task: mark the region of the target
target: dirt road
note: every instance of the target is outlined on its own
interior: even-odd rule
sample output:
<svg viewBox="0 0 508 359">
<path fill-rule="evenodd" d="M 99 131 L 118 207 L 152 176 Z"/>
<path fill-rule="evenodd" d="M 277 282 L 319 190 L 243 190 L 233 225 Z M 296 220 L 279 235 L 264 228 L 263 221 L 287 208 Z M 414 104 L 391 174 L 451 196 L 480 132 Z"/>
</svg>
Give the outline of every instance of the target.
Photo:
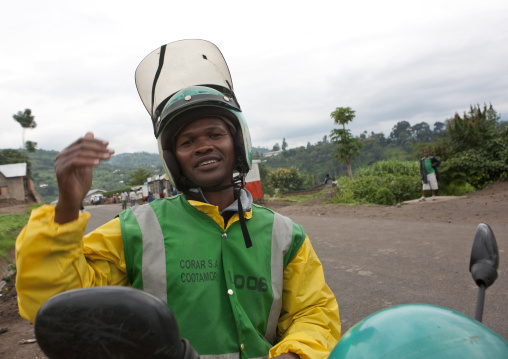
<svg viewBox="0 0 508 359">
<path fill-rule="evenodd" d="M 506 262 L 506 255 L 508 248 L 508 183 L 504 182 L 462 198 L 447 200 L 442 198 L 435 201 L 417 202 L 391 207 L 378 206 L 362 207 L 330 206 L 311 202 L 303 205 L 290 206 L 286 203 L 266 203 L 266 205 L 291 218 L 305 228 L 324 266 L 327 282 L 336 295 L 340 307 L 343 332 L 364 317 L 377 311 L 394 305 L 406 303 L 428 303 L 450 308 L 474 317 L 477 290 L 468 269 L 472 241 L 478 224 L 483 221 L 491 226 L 496 236 L 501 257 L 498 280 L 487 291 L 484 316 L 484 323 L 508 340 L 508 278 Z M 29 323 L 5 312 L 13 311 L 12 300 L 0 297 L 0 327 L 7 327 L 10 331 L 0 335 L 0 358 L 45 358 L 35 344 L 18 344 L 20 340 L 33 338 L 33 329 Z M 121 205 L 105 205 L 86 208 L 92 215 L 87 232 L 115 216 L 121 209 Z"/>
</svg>

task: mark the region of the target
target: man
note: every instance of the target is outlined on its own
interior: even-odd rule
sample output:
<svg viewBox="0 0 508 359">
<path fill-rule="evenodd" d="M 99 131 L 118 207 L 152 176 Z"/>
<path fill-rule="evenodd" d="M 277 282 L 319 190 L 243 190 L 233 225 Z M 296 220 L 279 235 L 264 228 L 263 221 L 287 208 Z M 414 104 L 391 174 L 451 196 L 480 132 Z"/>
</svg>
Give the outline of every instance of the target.
<svg viewBox="0 0 508 359">
<path fill-rule="evenodd" d="M 143 204 L 144 200 L 143 202 L 143 193 L 141 188 L 140 186 L 136 192 L 137 203 L 139 204 Z"/>
<path fill-rule="evenodd" d="M 122 210 L 126 210 L 127 208 L 127 203 L 128 195 L 126 191 L 124 191 L 121 193 L 122 209 Z"/>
<path fill-rule="evenodd" d="M 425 191 L 431 190 L 432 194 L 432 200 L 436 200 L 436 190 L 438 190 L 438 180 L 440 179 L 440 175 L 437 167 L 440 165 L 441 161 L 435 157 L 429 155 L 429 150 L 424 148 L 423 152 L 425 156 L 420 159 L 420 168 L 422 183 L 422 196 L 419 201 L 426 201 Z"/>
<path fill-rule="evenodd" d="M 243 187 L 251 163 L 252 153 L 248 129 L 234 98 L 211 87 L 191 86 L 164 98 L 158 110 L 154 128 L 164 166 L 173 184 L 182 194 L 129 209 L 83 238 L 83 233 L 90 214 L 81 214 L 75 207 L 91 186 L 92 168 L 113 155 L 106 142 L 96 139 L 89 133 L 62 151 L 54 162 L 61 199 L 56 206 L 45 206 L 33 212 L 30 221 L 20 234 L 16 246 L 18 273 L 17 278 L 18 300 L 21 316 L 33 321 L 39 307 L 50 297 L 65 290 L 102 285 L 127 285 L 147 291 L 167 303 L 175 315 L 182 334 L 200 354 L 212 358 L 326 358 L 340 337 L 340 322 L 337 301 L 325 282 L 322 267 L 303 228 L 287 218 L 252 203 L 252 196 Z M 233 171 L 238 171 L 239 176 L 233 181 Z M 213 57 L 207 53 L 206 60 Z"/>
<path fill-rule="evenodd" d="M 131 208 L 135 206 L 137 200 L 137 196 L 135 191 L 132 188 L 129 194 L 129 196 L 131 203 Z"/>
</svg>

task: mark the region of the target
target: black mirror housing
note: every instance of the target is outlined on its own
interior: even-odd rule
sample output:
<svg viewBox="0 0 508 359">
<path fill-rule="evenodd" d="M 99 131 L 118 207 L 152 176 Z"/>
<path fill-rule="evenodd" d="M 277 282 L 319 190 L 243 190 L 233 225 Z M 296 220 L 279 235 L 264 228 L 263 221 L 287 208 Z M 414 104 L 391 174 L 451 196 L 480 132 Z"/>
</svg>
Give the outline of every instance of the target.
<svg viewBox="0 0 508 359">
<path fill-rule="evenodd" d="M 471 255 L 469 269 L 475 282 L 479 287 L 482 283 L 487 288 L 497 279 L 497 270 L 499 266 L 499 255 L 497 243 L 493 232 L 489 225 L 482 223 L 478 225 L 474 240 Z"/>
</svg>

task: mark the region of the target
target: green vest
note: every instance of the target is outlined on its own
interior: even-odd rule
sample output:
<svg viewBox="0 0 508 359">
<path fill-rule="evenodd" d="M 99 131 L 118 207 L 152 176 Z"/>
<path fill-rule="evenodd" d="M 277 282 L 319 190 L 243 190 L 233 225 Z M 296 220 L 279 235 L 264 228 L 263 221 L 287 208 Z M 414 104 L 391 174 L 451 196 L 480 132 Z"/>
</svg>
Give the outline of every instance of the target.
<svg viewBox="0 0 508 359">
<path fill-rule="evenodd" d="M 233 223 L 226 231 L 211 218 L 191 205 L 181 195 L 153 201 L 149 204 L 129 209 L 120 214 L 121 226 L 128 277 L 133 287 L 142 289 L 156 296 L 168 304 L 177 319 L 182 337 L 187 338 L 203 359 L 267 358 L 268 351 L 275 343 L 277 325 L 282 305 L 283 271 L 299 249 L 305 238 L 303 228 L 295 224 L 289 219 L 261 206 L 254 205 L 251 219 L 245 221 L 254 246 L 246 248 L 239 221 Z"/>
</svg>

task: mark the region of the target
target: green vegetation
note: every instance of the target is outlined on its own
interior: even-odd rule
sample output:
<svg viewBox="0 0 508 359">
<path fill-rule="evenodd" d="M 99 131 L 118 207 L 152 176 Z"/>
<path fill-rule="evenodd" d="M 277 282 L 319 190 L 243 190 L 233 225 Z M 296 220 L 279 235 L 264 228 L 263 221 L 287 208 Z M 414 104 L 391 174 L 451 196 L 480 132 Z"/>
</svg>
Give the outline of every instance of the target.
<svg viewBox="0 0 508 359">
<path fill-rule="evenodd" d="M 417 198 L 421 195 L 421 183 L 419 165 L 417 161 L 409 161 L 389 160 L 377 162 L 371 166 L 359 169 L 356 173 L 356 178 L 352 181 L 345 177 L 341 177 L 335 190 L 337 193 L 330 202 L 340 204 L 367 204 L 392 205 Z M 475 190 L 473 186 L 463 183 L 457 183 L 440 186 L 439 193 L 442 195 L 453 195 L 460 196 Z"/>
<path fill-rule="evenodd" d="M 265 168 L 265 174 L 280 168 L 286 168 L 297 167 L 301 175 L 306 179 L 305 188 L 309 188 L 322 183 L 324 176 L 328 173 L 332 176 L 337 176 L 347 170 L 345 164 L 338 164 L 336 160 L 332 157 L 333 145 L 327 141 L 320 141 L 314 145 L 308 144 L 309 146 L 290 149 L 282 152 L 278 155 L 273 157 L 263 158 L 263 165 Z M 260 167 L 262 181 L 266 181 L 267 179 Z M 312 179 L 308 179 L 309 175 Z"/>
<path fill-rule="evenodd" d="M 439 187 L 439 194 L 460 196 L 508 177 L 508 122 L 500 121 L 500 117 L 491 105 L 478 106 L 470 106 L 469 111 L 444 121 L 434 123 L 434 128 L 423 122 L 412 126 L 406 121 L 398 121 L 387 138 L 384 134 L 364 131 L 358 138 L 349 137 L 354 141 L 353 151 L 344 151 L 351 154 L 350 169 L 355 172 L 354 180 L 349 176 L 346 158 L 336 151 L 336 143 L 347 145 L 342 136 L 351 135 L 343 126 L 354 118 L 354 112 L 349 108 L 338 108 L 330 115 L 343 129 L 332 131 L 332 144 L 325 135 L 322 141 L 297 148 L 289 149 L 286 140 L 282 140 L 282 152 L 277 156 L 265 158 L 259 166 L 264 193 L 273 196 L 276 188 L 288 192 L 310 189 L 322 183 L 326 173 L 338 180 L 330 203 L 350 205 L 367 204 L 392 205 L 421 196 L 421 184 L 418 161 L 425 147 L 442 160 L 440 170 L 442 177 Z M 92 188 L 106 190 L 106 196 L 130 190 L 129 183 L 141 183 L 149 176 L 163 173 L 159 154 L 140 153 L 115 155 L 111 160 L 94 169 Z M 38 150 L 29 154 L 28 169 L 37 189 L 47 202 L 53 201 L 59 193 L 53 167 L 57 151 Z M 28 220 L 32 207 L 27 213 L 0 215 L 0 257 L 5 258 L 7 250 L 13 247 L 18 233 Z M 0 164 L 25 162 L 26 156 L 21 150 L 5 149 L 0 151 Z M 323 191 L 315 194 L 290 196 L 276 199 L 298 203 L 316 199 L 327 201 L 329 191 Z M 24 129 L 36 127 L 28 108 L 24 113 L 19 112 L 16 119 Z M 259 158 L 264 153 L 269 151 L 265 148 L 254 148 L 255 157 Z M 36 144 L 27 142 L 29 148 L 34 149 Z M 273 150 L 280 150 L 280 146 L 275 144 Z"/>
<path fill-rule="evenodd" d="M 138 153 L 133 154 L 122 154 L 117 156 L 113 156 L 109 162 L 105 162 L 94 169 L 94 175 L 91 189 L 100 189 L 116 193 L 127 187 L 132 180 L 132 174 L 138 172 L 142 169 L 144 174 L 149 174 L 140 182 L 135 184 L 144 183 L 147 177 L 156 174 L 162 174 L 163 171 L 158 154 Z M 37 152 L 29 154 L 29 159 L 28 163 L 30 176 L 34 182 L 37 191 L 44 199 L 48 203 L 54 201 L 58 195 L 58 189 L 56 177 L 54 170 L 54 162 L 58 153 L 57 151 L 37 150 Z M 11 149 L 0 150 L 0 164 L 7 164 L 24 162 L 24 155 L 22 151 Z"/>
<path fill-rule="evenodd" d="M 269 182 L 273 188 L 277 188 L 281 189 L 286 192 L 302 189 L 303 180 L 297 167 L 291 167 L 288 169 L 280 168 L 269 173 Z"/>
<path fill-rule="evenodd" d="M 23 152 L 19 150 L 11 149 L 3 149 L 5 150 L 0 150 L 0 165 L 8 164 L 21 163 L 25 162 L 26 158 Z M 28 165 L 29 167 L 30 165 L 30 161 L 27 161 Z"/>
<path fill-rule="evenodd" d="M 21 229 L 24 227 L 28 220 L 33 209 L 38 207 L 41 205 L 35 205 L 30 208 L 26 213 L 22 214 L 6 214 L 0 215 L 0 258 L 6 258 L 6 254 L 8 250 L 14 247 L 15 241 Z"/>
<path fill-rule="evenodd" d="M 469 111 L 462 116 L 455 114 L 454 118 L 448 121 L 446 131 L 448 136 L 433 146 L 434 150 L 441 154 L 441 158 L 444 162 L 443 171 L 443 179 L 446 184 L 464 184 L 468 183 L 478 189 L 484 188 L 493 182 L 508 178 L 508 127 L 506 122 L 500 122 L 500 117 L 491 105 L 488 107 L 484 105 L 483 110 L 479 106 L 471 106 Z"/>
<path fill-rule="evenodd" d="M 308 189 L 321 183 L 327 173 L 333 178 L 337 178 L 341 192 L 333 201 L 337 203 L 361 203 L 392 204 L 421 196 L 421 186 L 418 161 L 421 157 L 423 148 L 429 148 L 431 153 L 442 160 L 440 170 L 442 179 L 439 191 L 441 195 L 462 195 L 508 177 L 508 122 L 502 121 L 493 106 L 472 106 L 463 116 L 457 115 L 442 122 L 435 122 L 433 130 L 428 124 L 423 122 L 412 126 L 406 121 L 401 121 L 396 124 L 387 138 L 384 134 L 364 131 L 357 139 L 361 142 L 361 149 L 352 166 L 355 173 L 355 181 L 345 177 L 348 172 L 344 159 L 337 160 L 333 158 L 334 144 L 327 141 L 326 136 L 317 144 L 284 151 L 277 156 L 264 159 L 261 175 L 264 191 L 272 196 L 271 172 L 297 167 L 303 180 L 302 187 Z M 346 107 L 342 112 L 350 118 L 355 113 Z"/>
<path fill-rule="evenodd" d="M 355 112 L 349 107 L 337 107 L 330 115 L 336 125 L 342 125 L 341 129 L 332 129 L 330 137 L 335 146 L 333 154 L 336 159 L 341 162 L 345 162 L 348 170 L 348 175 L 350 180 L 353 180 L 353 174 L 351 162 L 355 157 L 359 155 L 362 147 L 362 143 L 360 139 L 353 136 L 350 130 L 346 129 L 345 125 L 352 121 L 355 116 Z"/>
<path fill-rule="evenodd" d="M 308 201 L 322 196 L 322 194 L 323 193 L 319 192 L 318 193 L 301 195 L 287 196 L 282 199 L 285 201 L 286 201 L 294 203 L 299 203 L 306 202 Z"/>
<path fill-rule="evenodd" d="M 391 160 L 381 161 L 377 162 L 372 165 L 367 167 L 361 168 L 356 172 L 359 177 L 373 176 L 390 174 L 410 176 L 416 176 L 420 177 L 420 173 L 419 162 L 415 161 L 404 161 L 392 159 Z"/>
<path fill-rule="evenodd" d="M 390 161 L 382 161 L 366 168 L 361 169 L 356 172 L 356 178 L 352 181 L 346 178 L 341 178 L 337 188 L 338 194 L 332 199 L 331 203 L 352 204 L 369 204 L 392 205 L 408 200 L 416 198 L 421 194 L 421 182 L 418 162 L 410 161 L 388 160 Z"/>
<path fill-rule="evenodd" d="M 350 160 L 351 169 L 358 181 L 345 180 L 349 177 L 347 162 L 337 154 L 337 144 L 331 141 L 339 141 L 341 131 L 346 131 L 344 125 L 346 120 L 351 121 L 355 114 L 350 108 L 337 108 L 331 115 L 343 129 L 332 131 L 331 140 L 326 135 L 317 143 L 290 149 L 285 138 L 273 147 L 282 150 L 277 156 L 263 158 L 262 154 L 268 152 L 269 148 L 254 148 L 255 157 L 263 160 L 259 167 L 264 194 L 273 196 L 277 187 L 285 193 L 313 188 L 323 183 L 326 174 L 338 180 L 342 193 L 334 200 L 343 203 L 395 203 L 402 200 L 420 197 L 420 188 L 418 162 L 424 148 L 429 148 L 431 153 L 442 160 L 439 194 L 460 195 L 486 186 L 491 183 L 508 177 L 508 122 L 503 122 L 492 106 L 473 106 L 461 116 L 457 114 L 441 122 L 435 122 L 433 128 L 424 121 L 412 126 L 406 121 L 399 121 L 388 135 L 366 131 L 354 138 L 360 149 Z M 139 153 L 115 155 L 108 161 L 95 168 L 92 189 L 100 189 L 113 193 L 119 193 L 133 182 L 144 183 L 140 178 L 163 173 L 159 154 Z M 54 201 L 58 194 L 57 184 L 53 167 L 57 151 L 39 150 L 29 154 L 28 168 L 36 188 L 47 202 Z M 21 150 L 6 149 L 0 151 L 0 164 L 24 162 L 25 155 Z"/>
<path fill-rule="evenodd" d="M 129 184 L 132 185 L 136 185 L 145 183 L 147 178 L 151 176 L 150 172 L 144 168 L 139 168 L 135 170 L 131 172 L 130 172 L 129 176 L 130 176 Z"/>
<path fill-rule="evenodd" d="M 113 166 L 132 168 L 161 168 L 161 161 L 159 155 L 145 152 L 128 153 L 127 155 L 126 153 L 113 156 L 108 163 Z"/>
<path fill-rule="evenodd" d="M 17 114 L 14 114 L 13 117 L 14 120 L 19 123 L 22 128 L 22 148 L 25 148 L 26 143 L 25 142 L 25 133 L 26 129 L 33 129 L 38 125 L 35 121 L 35 116 L 33 116 L 31 110 L 27 108 L 23 112 L 18 110 Z M 29 141 L 29 145 L 27 148 L 30 152 L 34 152 L 36 147 L 37 143 Z"/>
</svg>

